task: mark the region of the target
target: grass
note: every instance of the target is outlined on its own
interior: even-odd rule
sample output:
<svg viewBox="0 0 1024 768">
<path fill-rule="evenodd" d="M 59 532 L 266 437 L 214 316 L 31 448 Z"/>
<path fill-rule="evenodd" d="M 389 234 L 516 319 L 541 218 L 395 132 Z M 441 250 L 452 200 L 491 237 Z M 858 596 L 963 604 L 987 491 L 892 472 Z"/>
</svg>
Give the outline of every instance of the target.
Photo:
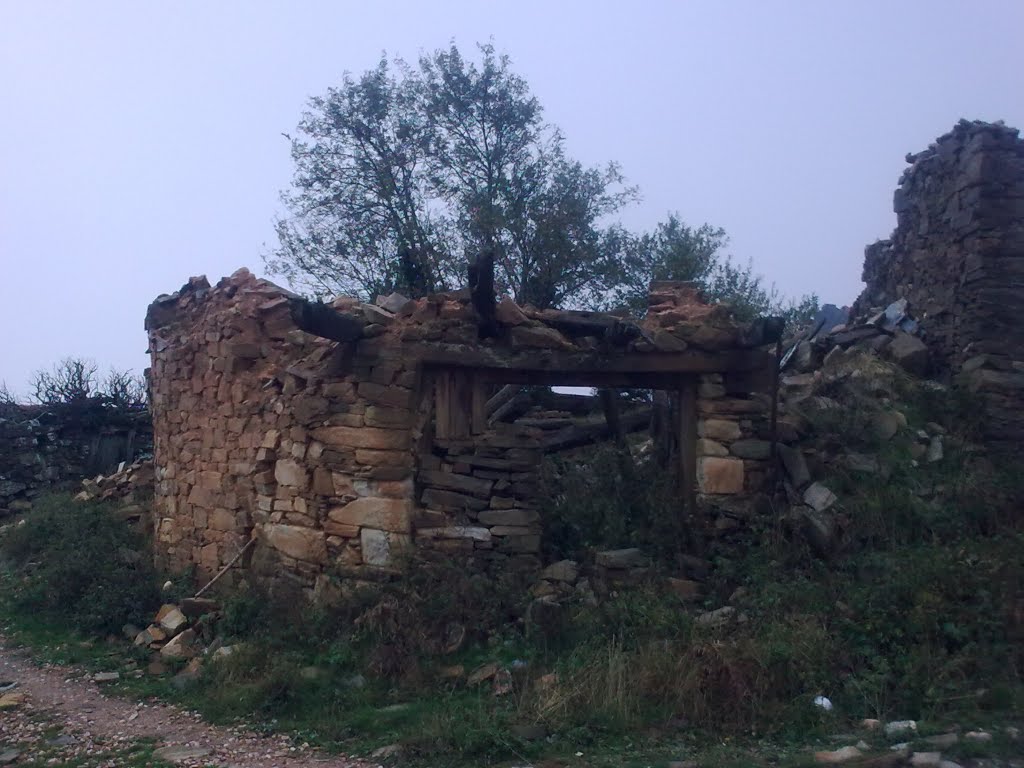
<svg viewBox="0 0 1024 768">
<path fill-rule="evenodd" d="M 886 740 L 855 728 L 862 718 L 919 720 L 922 736 L 958 725 L 993 732 L 991 743 L 958 742 L 949 756 L 1007 755 L 1020 747 L 999 729 L 1017 723 L 1024 700 L 1024 591 L 1024 531 L 1014 505 L 1021 497 L 1019 479 L 950 438 L 945 462 L 913 464 L 913 427 L 926 418 L 952 428 L 963 421 L 959 403 L 916 392 L 905 379 L 892 384 L 911 427 L 884 443 L 872 435 L 866 415 L 854 408 L 824 414 L 817 426 L 823 451 L 847 449 L 880 454 L 890 474 L 886 480 L 836 468 L 823 480 L 841 496 L 838 511 L 846 520 L 844 546 L 825 560 L 772 516 L 757 517 L 742 536 L 713 543 L 709 555 L 714 565 L 703 605 L 687 610 L 662 586 L 674 563 L 666 554 L 647 583 L 612 594 L 597 605 L 567 604 L 553 635 L 524 632 L 525 584 L 488 582 L 442 566 L 412 570 L 404 582 L 359 590 L 329 609 L 301 611 L 287 595 L 241 593 L 228 600 L 215 632 L 236 650 L 223 661 L 207 662 L 197 682 L 177 687 L 169 677 L 126 678 L 110 689 L 127 696 L 157 696 L 203 713 L 210 721 L 290 732 L 297 741 L 361 755 L 397 744 L 403 765 L 665 766 L 669 761 L 694 759 L 705 765 L 810 765 L 812 748 L 832 749 L 864 739 L 883 752 Z M 46 584 L 65 568 L 51 534 L 30 536 L 15 529 L 0 609 L 15 637 L 49 660 L 107 670 L 143 664 L 146 654 L 98 638 L 115 625 L 91 610 L 85 595 L 109 596 L 110 590 L 64 590 L 55 603 L 43 597 Z M 598 484 L 605 494 L 564 493 L 554 501 L 563 523 L 550 544 L 558 554 L 586 554 L 587 547 L 611 542 L 618 546 L 688 535 L 658 519 L 640 520 L 645 503 L 629 507 L 634 525 L 621 527 L 612 513 L 619 497 L 646 498 L 655 516 L 669 513 L 652 485 L 644 496 Z M 468 672 L 493 661 L 512 672 L 512 691 L 496 697 L 489 687 L 453 683 L 439 673 L 458 664 Z M 76 541 L 93 562 L 110 542 L 99 507 L 90 513 L 93 526 L 76 523 Z M 716 630 L 694 622 L 694 613 L 731 602 L 744 619 Z M 586 489 L 589 473 L 607 479 L 618 459 L 596 454 L 564 487 Z M 153 610 L 152 595 L 143 589 L 129 601 L 108 600 L 121 616 Z M 98 581 L 115 585 L 140 575 L 123 557 Z M 52 500 L 42 506 L 49 531 L 60 531 L 67 501 Z M 442 642 L 453 626 L 467 628 L 467 643 L 456 653 L 444 654 Z M 831 698 L 836 710 L 827 714 L 812 704 L 819 694 Z M 839 380 L 829 392 L 840 400 L 856 400 Z"/>
</svg>

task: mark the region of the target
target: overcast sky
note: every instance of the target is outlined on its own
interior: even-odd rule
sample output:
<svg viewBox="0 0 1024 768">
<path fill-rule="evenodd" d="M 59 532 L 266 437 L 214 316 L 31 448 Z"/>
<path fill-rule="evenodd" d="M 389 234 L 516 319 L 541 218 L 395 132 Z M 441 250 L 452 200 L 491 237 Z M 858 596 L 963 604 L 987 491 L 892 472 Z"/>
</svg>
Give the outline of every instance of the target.
<svg viewBox="0 0 1024 768">
<path fill-rule="evenodd" d="M 214 281 L 244 265 L 262 275 L 262 255 L 274 241 L 273 221 L 292 171 L 284 132 L 293 131 L 307 99 L 338 82 L 344 70 L 359 73 L 375 64 L 383 50 L 410 59 L 454 41 L 465 51 L 491 37 L 533 87 L 551 121 L 564 129 L 572 154 L 589 164 L 617 160 L 644 200 L 621 217 L 632 228 L 649 228 L 673 210 L 694 226 L 705 221 L 727 229 L 732 253 L 792 295 L 816 291 L 825 302 L 850 303 L 859 292 L 863 246 L 892 231 L 891 196 L 908 151 L 920 151 L 962 117 L 1024 125 L 1024 0 L 653 2 L 558 1 L 310 2 L 136 2 L 0 0 L 0 379 L 22 393 L 31 372 L 69 354 L 93 358 L 103 367 L 145 368 L 143 319 L 148 302 L 200 273 Z"/>
</svg>

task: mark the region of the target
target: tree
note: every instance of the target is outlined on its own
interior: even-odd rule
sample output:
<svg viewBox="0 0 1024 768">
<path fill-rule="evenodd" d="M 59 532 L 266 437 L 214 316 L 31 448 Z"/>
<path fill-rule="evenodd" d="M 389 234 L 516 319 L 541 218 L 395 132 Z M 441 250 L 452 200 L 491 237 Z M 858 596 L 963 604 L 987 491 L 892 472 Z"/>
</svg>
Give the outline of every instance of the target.
<svg viewBox="0 0 1024 768">
<path fill-rule="evenodd" d="M 117 406 L 129 408 L 143 408 L 148 402 L 148 387 L 146 379 L 130 370 L 120 370 L 112 367 L 100 387 L 100 394 L 112 404 Z"/>
<path fill-rule="evenodd" d="M 0 380 L 0 411 L 17 405 L 17 398 L 9 389 L 5 381 Z"/>
<path fill-rule="evenodd" d="M 812 295 L 793 301 L 784 300 L 774 285 L 765 285 L 763 278 L 755 273 L 751 264 L 740 265 L 723 252 L 729 241 L 724 230 L 705 224 L 695 229 L 684 224 L 677 213 L 672 213 L 652 231 L 638 236 L 621 233 L 623 258 L 621 283 L 609 296 L 606 304 L 622 306 L 639 315 L 645 311 L 649 284 L 651 280 L 675 280 L 696 282 L 709 300 L 730 304 L 737 319 L 748 320 L 765 315 L 779 315 L 794 323 L 804 322 L 818 310 L 818 298 Z"/>
<path fill-rule="evenodd" d="M 488 44 L 479 46 L 480 62 L 467 61 L 455 46 L 421 57 L 414 68 L 399 59 L 382 61 L 357 79 L 346 74 L 340 87 L 312 100 L 291 147 L 296 169 L 291 191 L 281 195 L 290 215 L 277 221 L 278 246 L 266 261 L 271 272 L 285 276 L 295 286 L 321 296 L 350 292 L 365 298 L 396 289 L 412 296 L 463 285 L 466 261 L 484 251 L 494 255 L 498 286 L 519 301 L 543 307 L 584 302 L 615 285 L 620 268 L 616 236 L 602 221 L 636 196 L 614 164 L 590 169 L 566 156 L 563 135 L 543 120 L 542 109 L 523 78 L 511 71 L 511 61 Z"/>
<path fill-rule="evenodd" d="M 30 385 L 34 399 L 41 404 L 50 405 L 62 403 L 74 403 L 86 400 L 95 394 L 97 383 L 97 367 L 94 362 L 80 358 L 64 358 L 49 371 L 39 370 L 32 377 Z"/>
<path fill-rule="evenodd" d="M 147 385 L 144 378 L 130 371 L 111 368 L 105 378 L 100 380 L 96 363 L 88 359 L 68 357 L 53 366 L 51 370 L 38 370 L 29 382 L 33 397 L 39 404 L 50 405 L 82 403 L 86 401 L 97 401 L 117 407 L 136 408 L 145 406 L 147 399 Z"/>
</svg>

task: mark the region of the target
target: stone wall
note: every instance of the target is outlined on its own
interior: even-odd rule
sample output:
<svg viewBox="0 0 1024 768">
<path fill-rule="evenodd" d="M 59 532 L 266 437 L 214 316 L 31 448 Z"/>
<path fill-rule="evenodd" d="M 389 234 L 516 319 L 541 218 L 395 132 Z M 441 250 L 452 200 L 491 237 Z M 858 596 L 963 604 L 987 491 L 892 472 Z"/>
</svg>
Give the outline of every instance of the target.
<svg viewBox="0 0 1024 768">
<path fill-rule="evenodd" d="M 991 438 L 1018 441 L 1024 438 L 1024 153 L 1024 143 L 1017 130 L 998 124 L 962 121 L 923 152 L 906 157 L 911 166 L 904 172 L 893 200 L 899 223 L 891 237 L 866 248 L 863 276 L 866 286 L 853 309 L 854 316 L 905 298 L 910 312 L 919 322 L 937 374 L 963 374 L 971 388 L 986 398 L 989 408 Z"/>
<path fill-rule="evenodd" d="M 289 581 L 315 597 L 336 588 L 340 580 L 377 578 L 393 572 L 405 559 L 435 553 L 474 570 L 539 569 L 544 508 L 536 493 L 544 430 L 512 423 L 491 423 L 482 417 L 486 399 L 505 377 L 522 382 L 588 362 L 593 375 L 631 378 L 634 360 L 652 372 L 641 386 L 676 385 L 683 379 L 670 367 L 683 358 L 707 372 L 688 374 L 695 392 L 697 488 L 708 499 L 752 493 L 766 480 L 770 447 L 766 432 L 769 397 L 748 394 L 774 362 L 774 356 L 756 348 L 766 340 L 765 324 L 738 325 L 724 308 L 701 304 L 691 286 L 666 285 L 652 295 L 652 309 L 642 326 L 595 313 L 563 313 L 520 308 L 505 299 L 498 307 L 500 336 L 481 340 L 474 308 L 465 291 L 411 301 L 393 295 L 370 306 L 345 297 L 333 302 L 333 312 L 361 327 L 357 341 L 334 341 L 301 329 L 301 299 L 242 270 L 212 288 L 204 278 L 193 278 L 181 291 L 153 302 L 148 313 L 156 471 L 155 526 L 158 563 L 178 572 L 194 565 L 202 583 L 245 552 L 226 580 L 251 572 L 263 578 Z"/>
<path fill-rule="evenodd" d="M 0 517 L 30 507 L 32 498 L 45 490 L 56 489 L 70 490 L 77 487 L 83 478 L 114 471 L 120 462 L 128 462 L 151 449 L 152 433 L 148 413 L 108 407 L 99 401 L 88 400 L 81 403 L 40 406 L 4 405 L 0 411 Z"/>
</svg>

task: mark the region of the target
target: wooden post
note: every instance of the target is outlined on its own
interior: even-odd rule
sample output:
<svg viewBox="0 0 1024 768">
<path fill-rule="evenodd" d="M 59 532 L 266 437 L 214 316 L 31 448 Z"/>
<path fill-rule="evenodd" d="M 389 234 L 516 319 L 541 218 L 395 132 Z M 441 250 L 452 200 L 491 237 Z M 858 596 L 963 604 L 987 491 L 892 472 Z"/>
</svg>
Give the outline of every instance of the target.
<svg viewBox="0 0 1024 768">
<path fill-rule="evenodd" d="M 681 378 L 678 399 L 678 427 L 681 494 L 683 499 L 685 514 L 696 542 L 702 541 L 702 529 L 703 522 L 699 517 L 696 493 L 697 487 L 697 399 L 698 383 L 695 374 Z"/>
<path fill-rule="evenodd" d="M 478 372 L 473 374 L 472 379 L 471 428 L 472 434 L 477 435 L 486 431 L 487 427 L 488 381 L 485 376 Z"/>
<path fill-rule="evenodd" d="M 498 324 L 496 318 L 496 301 L 494 279 L 495 256 L 492 249 L 478 255 L 475 260 L 468 265 L 467 274 L 472 303 L 478 315 L 478 329 L 480 338 L 486 338 L 498 336 Z"/>
<path fill-rule="evenodd" d="M 444 440 L 454 437 L 451 433 L 451 384 L 452 374 L 448 371 L 441 371 L 434 377 L 435 399 L 434 413 L 435 419 L 435 434 L 436 438 Z"/>
</svg>

